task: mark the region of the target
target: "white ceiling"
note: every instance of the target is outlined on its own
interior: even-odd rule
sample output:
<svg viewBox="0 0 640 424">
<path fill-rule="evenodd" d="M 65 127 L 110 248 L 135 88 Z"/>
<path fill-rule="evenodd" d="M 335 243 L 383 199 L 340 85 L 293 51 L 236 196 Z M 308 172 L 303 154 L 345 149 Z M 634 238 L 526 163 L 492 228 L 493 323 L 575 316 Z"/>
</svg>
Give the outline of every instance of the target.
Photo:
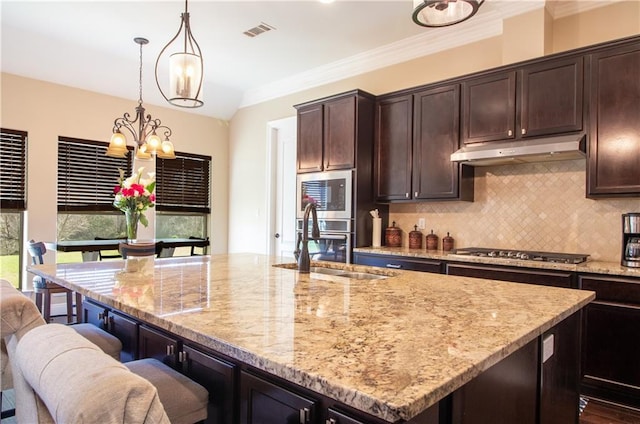
<svg viewBox="0 0 640 424">
<path fill-rule="evenodd" d="M 205 72 L 203 108 L 183 110 L 229 120 L 238 108 L 419 56 L 501 33 L 502 19 L 544 6 L 545 0 L 486 0 L 476 16 L 461 24 L 449 28 L 427 29 L 416 25 L 411 21 L 412 0 L 374 1 L 337 1 L 329 5 L 315 0 L 297 1 L 228 1 L 190 0 L 189 7 L 193 35 L 202 48 Z M 146 103 L 172 107 L 159 95 L 154 76 L 155 61 L 162 48 L 177 32 L 185 1 L 94 1 L 17 1 L 1 0 L 1 71 L 9 73 L 135 100 L 138 96 L 139 46 L 132 41 L 134 37 L 143 36 L 151 41 L 143 50 L 143 98 Z M 567 1 L 547 0 L 553 14 L 569 14 L 581 9 L 596 7 L 616 0 L 577 0 Z M 263 21 L 276 29 L 250 39 L 242 33 Z"/>
</svg>

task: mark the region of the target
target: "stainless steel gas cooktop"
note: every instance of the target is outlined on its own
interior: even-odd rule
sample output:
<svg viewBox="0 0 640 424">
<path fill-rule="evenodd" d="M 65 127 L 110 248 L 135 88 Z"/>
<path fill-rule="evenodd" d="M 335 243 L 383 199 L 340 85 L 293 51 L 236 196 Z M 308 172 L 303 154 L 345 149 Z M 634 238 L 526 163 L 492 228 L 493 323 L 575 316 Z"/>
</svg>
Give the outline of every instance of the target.
<svg viewBox="0 0 640 424">
<path fill-rule="evenodd" d="M 557 263 L 576 264 L 587 261 L 589 255 L 585 254 L 573 254 L 550 252 L 515 250 L 484 248 L 471 247 L 467 248 L 456 249 L 454 254 L 458 255 L 482 257 L 521 260 L 526 260 Z"/>
</svg>

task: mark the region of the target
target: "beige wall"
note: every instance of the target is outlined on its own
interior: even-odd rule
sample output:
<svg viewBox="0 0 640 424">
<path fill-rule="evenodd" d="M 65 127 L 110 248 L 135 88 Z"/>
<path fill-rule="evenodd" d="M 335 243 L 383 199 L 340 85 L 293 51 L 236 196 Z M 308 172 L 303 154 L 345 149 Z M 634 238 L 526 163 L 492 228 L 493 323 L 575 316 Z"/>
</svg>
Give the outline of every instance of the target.
<svg viewBox="0 0 640 424">
<path fill-rule="evenodd" d="M 239 110 L 231 121 L 230 136 L 230 196 L 229 207 L 230 251 L 263 252 L 267 242 L 267 194 L 266 190 L 267 170 L 267 150 L 266 129 L 268 121 L 296 115 L 292 105 L 341 92 L 359 88 L 377 95 L 446 79 L 550 53 L 554 53 L 640 33 L 639 1 L 617 3 L 577 15 L 553 21 L 547 11 L 535 11 L 505 22 L 503 35 L 396 65 Z M 604 259 L 619 234 L 619 227 L 608 221 L 605 228 L 580 227 L 584 234 L 600 234 L 608 238 L 608 242 L 594 250 Z M 410 226 L 416 214 L 424 214 L 421 208 L 432 208 L 426 203 L 391 208 L 392 215 Z M 506 193 L 492 193 L 490 199 L 480 196 L 474 207 L 481 211 L 488 201 L 510 202 L 514 200 Z M 449 211 L 452 206 L 466 207 L 463 201 L 445 204 L 438 203 L 430 213 L 447 215 L 454 220 L 459 216 Z M 611 217 L 627 211 L 630 203 L 612 203 L 607 209 Z M 605 201 L 587 201 L 579 207 L 581 211 L 593 209 L 597 214 L 601 205 L 610 205 Z M 537 230 L 555 232 L 553 240 L 569 236 L 564 229 L 542 227 Z M 554 208 L 563 203 L 563 196 L 556 191 L 554 201 L 545 203 L 545 207 Z M 567 244 L 562 247 L 570 250 L 581 247 L 592 249 L 591 245 L 582 245 L 574 238 L 574 245 Z M 584 169 L 574 170 L 573 178 L 584 179 Z M 584 189 L 578 186 L 579 197 L 584 200 Z M 552 174 L 541 172 L 541 178 L 553 178 Z M 500 213 L 507 213 L 507 209 L 500 209 Z M 571 219 L 580 220 L 580 214 Z M 585 221 L 599 224 L 603 221 Z M 549 242 L 544 247 L 552 248 Z M 499 183 L 495 187 L 505 187 Z M 469 242 L 477 239 L 467 238 Z M 408 214 L 406 218 L 399 214 Z"/>
<path fill-rule="evenodd" d="M 114 120 L 127 112 L 135 114 L 136 99 L 123 99 L 7 74 L 1 74 L 1 127 L 28 131 L 27 205 L 28 203 L 26 237 L 46 241 L 56 240 L 57 143 L 58 135 L 86 139 L 108 141 Z M 228 124 L 220 120 L 166 108 L 145 105 L 148 113 L 170 127 L 173 132 L 172 140 L 176 150 L 186 152 L 212 156 L 212 213 L 209 225 L 212 239 L 212 250 L 218 252 L 226 252 L 227 248 L 228 176 Z M 47 255 L 47 261 L 53 261 L 53 255 Z"/>
</svg>

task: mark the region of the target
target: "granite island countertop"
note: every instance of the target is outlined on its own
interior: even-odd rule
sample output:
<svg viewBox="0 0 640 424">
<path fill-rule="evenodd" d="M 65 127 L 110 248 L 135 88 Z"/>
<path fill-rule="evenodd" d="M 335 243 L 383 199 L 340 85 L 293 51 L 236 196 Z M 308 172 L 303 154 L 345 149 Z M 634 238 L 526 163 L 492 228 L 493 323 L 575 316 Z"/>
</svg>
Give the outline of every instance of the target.
<svg viewBox="0 0 640 424">
<path fill-rule="evenodd" d="M 346 266 L 350 269 L 386 274 L 388 279 L 360 280 L 316 274 L 306 274 L 273 265 L 290 260 L 254 254 L 231 254 L 167 259 L 139 258 L 111 261 L 29 266 L 30 271 L 153 325 L 365 412 L 391 422 L 411 419 L 587 304 L 595 297 L 592 292 L 407 271 L 394 271 L 370 267 Z M 329 267 L 341 266 L 333 263 L 323 263 Z"/>
<path fill-rule="evenodd" d="M 364 247 L 354 248 L 354 252 L 395 256 L 409 258 L 415 258 L 441 260 L 455 262 L 460 262 L 507 266 L 518 267 L 568 271 L 572 272 L 597 274 L 617 276 L 635 277 L 640 278 L 640 268 L 623 267 L 619 262 L 595 261 L 590 259 L 585 262 L 578 264 L 570 264 L 501 258 L 489 257 L 482 257 L 466 255 L 459 255 L 449 252 L 444 252 L 441 250 L 409 249 L 407 246 L 395 248 L 382 246 L 383 247 Z"/>
</svg>

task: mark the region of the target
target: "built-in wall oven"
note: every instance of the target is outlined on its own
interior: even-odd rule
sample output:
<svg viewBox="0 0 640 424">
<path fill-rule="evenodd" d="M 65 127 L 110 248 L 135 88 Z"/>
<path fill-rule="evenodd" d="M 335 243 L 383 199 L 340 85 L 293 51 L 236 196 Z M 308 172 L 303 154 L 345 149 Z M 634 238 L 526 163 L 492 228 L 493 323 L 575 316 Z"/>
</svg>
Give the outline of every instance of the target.
<svg viewBox="0 0 640 424">
<path fill-rule="evenodd" d="M 308 247 L 310 259 L 346 263 L 351 263 L 352 249 L 351 219 L 329 219 L 319 218 L 318 221 L 320 232 L 320 237 L 316 239 L 309 238 Z M 303 219 L 296 219 L 296 228 L 298 233 L 302 233 L 303 229 Z M 309 224 L 309 231 L 310 233 L 311 224 Z"/>
<path fill-rule="evenodd" d="M 320 238 L 314 240 L 310 238 L 308 245 L 311 259 L 347 263 L 351 263 L 353 232 L 353 212 L 352 208 L 353 200 L 352 194 L 353 174 L 351 170 L 297 174 L 296 215 L 296 228 L 298 233 L 302 233 L 304 213 L 307 204 L 312 202 L 316 204 L 316 208 L 320 232 Z M 308 229 L 312 227 L 309 221 Z"/>
</svg>

